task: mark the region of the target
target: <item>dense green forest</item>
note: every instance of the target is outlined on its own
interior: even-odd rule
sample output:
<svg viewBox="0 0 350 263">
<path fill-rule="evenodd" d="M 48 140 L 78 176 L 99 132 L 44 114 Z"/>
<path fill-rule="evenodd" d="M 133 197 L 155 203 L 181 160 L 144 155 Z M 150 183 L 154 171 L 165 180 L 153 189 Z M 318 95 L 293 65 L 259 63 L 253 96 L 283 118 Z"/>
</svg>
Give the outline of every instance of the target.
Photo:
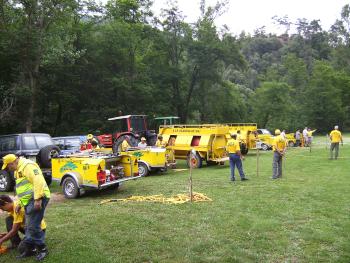
<svg viewBox="0 0 350 263">
<path fill-rule="evenodd" d="M 336 123 L 344 130 L 350 130 L 350 8 L 348 4 L 339 11 L 339 18 L 328 31 L 323 30 L 319 20 L 308 21 L 302 18 L 292 22 L 286 17 L 274 17 L 275 22 L 285 28 L 285 34 L 279 35 L 266 32 L 263 25 L 252 34 L 233 35 L 227 27 L 219 28 L 215 26 L 215 19 L 225 10 L 228 0 L 210 7 L 202 0 L 200 6 L 201 15 L 196 23 L 187 23 L 176 2 L 169 4 L 160 17 L 156 17 L 151 13 L 152 0 L 109 0 L 105 6 L 94 1 L 68 0 L 0 0 L 0 134 L 18 132 L 47 132 L 54 136 L 101 131 L 107 128 L 106 119 L 121 114 L 146 114 L 150 116 L 179 116 L 184 123 L 258 122 L 259 127 L 286 129 L 290 131 L 307 126 L 328 132 Z M 292 34 L 289 29 L 292 25 L 297 29 Z"/>
</svg>

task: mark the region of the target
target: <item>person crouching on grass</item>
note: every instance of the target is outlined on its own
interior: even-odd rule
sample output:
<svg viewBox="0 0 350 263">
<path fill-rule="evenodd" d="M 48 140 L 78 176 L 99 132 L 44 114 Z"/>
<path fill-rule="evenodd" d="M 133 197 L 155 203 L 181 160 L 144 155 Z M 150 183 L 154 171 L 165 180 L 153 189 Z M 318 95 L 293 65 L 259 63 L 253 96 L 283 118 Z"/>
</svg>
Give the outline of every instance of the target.
<svg viewBox="0 0 350 263">
<path fill-rule="evenodd" d="M 19 202 L 16 200 L 12 200 L 11 196 L 5 195 L 0 195 L 0 210 L 4 211 L 8 213 L 8 215 L 5 219 L 7 232 L 0 234 L 0 247 L 5 242 L 9 240 L 11 241 L 11 245 L 7 249 L 14 249 L 18 247 L 21 248 L 20 242 L 21 244 L 21 239 L 18 232 L 25 234 L 25 212 L 23 206 L 17 214 L 15 210 Z M 44 218 L 41 222 L 41 229 L 45 232 L 46 228 L 46 224 Z M 31 251 L 33 255 L 37 252 L 34 250 Z"/>
</svg>

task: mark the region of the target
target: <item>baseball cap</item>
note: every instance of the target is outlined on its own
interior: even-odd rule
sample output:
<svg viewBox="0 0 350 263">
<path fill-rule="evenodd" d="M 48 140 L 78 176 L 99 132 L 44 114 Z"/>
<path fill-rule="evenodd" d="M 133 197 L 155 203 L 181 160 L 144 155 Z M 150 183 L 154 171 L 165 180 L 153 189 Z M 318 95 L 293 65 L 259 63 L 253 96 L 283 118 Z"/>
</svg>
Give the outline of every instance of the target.
<svg viewBox="0 0 350 263">
<path fill-rule="evenodd" d="M 6 169 L 6 168 L 8 164 L 13 162 L 17 159 L 16 155 L 12 154 L 9 154 L 5 156 L 1 159 L 3 160 L 2 170 Z"/>
</svg>

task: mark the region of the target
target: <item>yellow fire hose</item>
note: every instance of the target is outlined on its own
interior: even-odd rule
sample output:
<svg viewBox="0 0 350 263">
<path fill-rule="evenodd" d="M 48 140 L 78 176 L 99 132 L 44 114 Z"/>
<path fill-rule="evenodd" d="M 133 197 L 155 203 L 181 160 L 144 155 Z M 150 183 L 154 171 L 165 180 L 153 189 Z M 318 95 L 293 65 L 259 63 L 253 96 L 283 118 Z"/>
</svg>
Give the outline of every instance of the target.
<svg viewBox="0 0 350 263">
<path fill-rule="evenodd" d="M 132 201 L 137 202 L 157 202 L 171 204 L 182 204 L 190 201 L 191 199 L 189 194 L 178 194 L 174 196 L 169 198 L 165 197 L 161 194 L 161 195 L 139 196 L 132 196 L 127 198 L 119 199 L 110 199 L 104 200 L 100 202 L 100 205 L 112 202 L 128 202 Z M 213 200 L 201 193 L 198 193 L 194 192 L 193 195 L 193 202 L 202 202 L 211 201 Z"/>
</svg>

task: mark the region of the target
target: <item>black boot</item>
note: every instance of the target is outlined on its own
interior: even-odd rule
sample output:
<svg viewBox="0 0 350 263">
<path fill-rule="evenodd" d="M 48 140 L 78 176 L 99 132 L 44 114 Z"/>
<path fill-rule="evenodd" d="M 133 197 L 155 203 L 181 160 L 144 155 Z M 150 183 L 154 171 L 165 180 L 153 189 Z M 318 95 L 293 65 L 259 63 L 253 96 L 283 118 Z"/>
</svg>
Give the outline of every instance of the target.
<svg viewBox="0 0 350 263">
<path fill-rule="evenodd" d="M 41 261 L 45 259 L 45 258 L 49 253 L 48 249 L 47 249 L 46 245 L 42 245 L 44 246 L 36 247 L 38 248 L 38 252 L 36 258 L 39 261 Z"/>
<path fill-rule="evenodd" d="M 36 255 L 36 250 L 34 246 L 26 243 L 22 241 L 19 245 L 18 248 L 19 253 L 20 253 L 16 258 L 20 259 L 33 256 Z"/>
</svg>

